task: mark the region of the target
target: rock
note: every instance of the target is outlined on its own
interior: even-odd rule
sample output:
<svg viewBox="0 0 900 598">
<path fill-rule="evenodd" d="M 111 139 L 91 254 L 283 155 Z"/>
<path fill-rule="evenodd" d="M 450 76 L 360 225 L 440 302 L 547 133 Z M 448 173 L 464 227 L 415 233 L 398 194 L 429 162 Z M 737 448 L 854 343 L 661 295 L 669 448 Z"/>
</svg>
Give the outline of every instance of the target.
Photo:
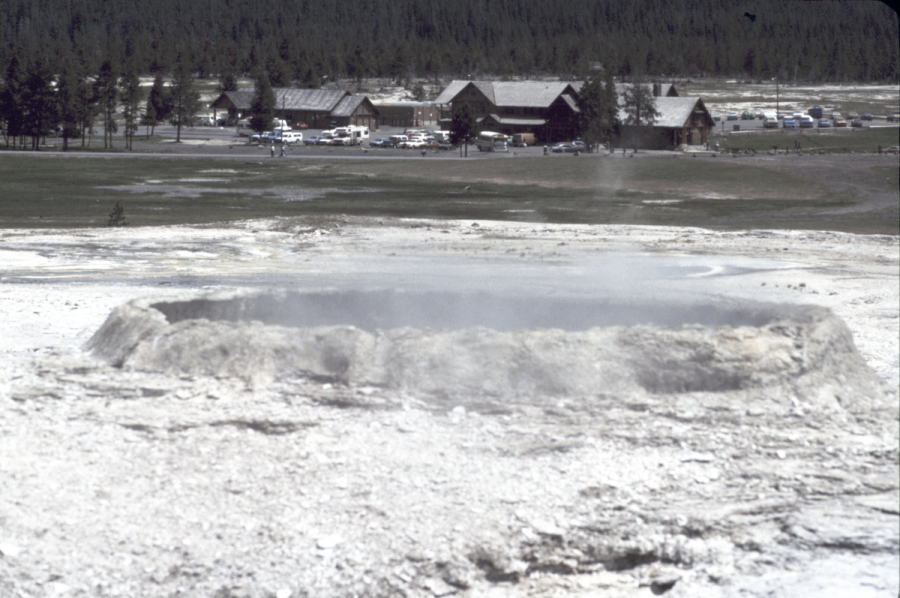
<svg viewBox="0 0 900 598">
<path fill-rule="evenodd" d="M 20 547 L 15 544 L 11 542 L 0 542 L 0 556 L 8 558 L 16 558 L 20 555 L 22 551 Z"/>
<path fill-rule="evenodd" d="M 880 383 L 858 355 L 847 327 L 827 309 L 809 306 L 731 303 L 718 305 L 676 304 L 635 299 L 625 303 L 528 298 L 529 305 L 516 306 L 517 297 L 477 294 L 421 294 L 397 292 L 349 293 L 345 295 L 278 292 L 201 296 L 180 301 L 136 300 L 115 310 L 86 346 L 98 357 L 116 365 L 171 374 L 240 377 L 260 387 L 277 380 L 307 378 L 420 393 L 435 397 L 507 397 L 591 395 L 602 389 L 608 393 L 643 393 L 724 392 L 750 389 L 784 403 L 783 388 L 806 393 L 818 408 L 855 410 L 884 400 Z M 425 324 L 438 317 L 434 328 L 413 328 L 408 322 Z M 658 323 L 626 326 L 622 324 L 656 318 Z M 454 422 L 464 417 L 464 406 L 450 414 Z M 493 329 L 478 324 L 482 321 L 492 322 Z M 435 302 L 446 307 L 434 312 Z M 548 320 L 542 313 L 558 314 Z M 268 318 L 269 324 L 252 318 Z"/>
<path fill-rule="evenodd" d="M 662 594 L 672 589 L 675 585 L 681 579 L 681 575 L 676 573 L 657 575 L 650 579 L 650 588 L 654 595 Z"/>
<path fill-rule="evenodd" d="M 458 591 L 458 588 L 451 585 L 439 578 L 427 578 L 421 582 L 421 586 L 431 592 L 435 596 L 439 597 L 454 594 Z"/>
<path fill-rule="evenodd" d="M 324 550 L 332 549 L 343 543 L 343 539 L 341 536 L 334 534 L 320 537 L 316 540 L 316 544 L 317 548 Z"/>
</svg>

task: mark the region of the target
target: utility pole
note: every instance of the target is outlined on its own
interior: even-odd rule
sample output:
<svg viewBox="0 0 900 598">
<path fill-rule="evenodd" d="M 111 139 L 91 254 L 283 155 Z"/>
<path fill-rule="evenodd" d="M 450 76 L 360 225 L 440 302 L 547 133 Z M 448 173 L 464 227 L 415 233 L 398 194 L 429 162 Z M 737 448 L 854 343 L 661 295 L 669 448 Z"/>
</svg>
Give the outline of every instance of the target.
<svg viewBox="0 0 900 598">
<path fill-rule="evenodd" d="M 774 79 L 776 83 L 776 121 L 779 113 L 779 83 L 777 75 Z"/>
</svg>

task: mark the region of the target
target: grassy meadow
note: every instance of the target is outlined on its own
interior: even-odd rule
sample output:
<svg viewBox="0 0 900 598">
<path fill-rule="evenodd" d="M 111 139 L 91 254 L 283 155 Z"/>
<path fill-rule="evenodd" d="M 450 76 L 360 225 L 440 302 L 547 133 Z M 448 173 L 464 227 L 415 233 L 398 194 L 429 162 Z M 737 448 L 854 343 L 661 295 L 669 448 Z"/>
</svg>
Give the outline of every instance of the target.
<svg viewBox="0 0 900 598">
<path fill-rule="evenodd" d="M 123 206 L 126 220 L 133 226 L 215 223 L 258 218 L 337 214 L 440 219 L 489 219 L 533 222 L 631 224 L 693 226 L 721 229 L 770 228 L 825 229 L 898 234 L 896 209 L 870 209 L 872 191 L 881 196 L 897 192 L 898 160 L 887 156 L 856 157 L 867 161 L 848 165 L 846 181 L 830 164 L 826 178 L 819 167 L 782 167 L 776 162 L 727 158 L 585 156 L 550 159 L 515 157 L 457 160 L 349 160 L 321 159 L 262 161 L 238 158 L 121 156 L 87 156 L 0 154 L 0 228 L 71 228 L 105 226 L 116 201 Z M 834 158 L 815 156 L 800 159 Z"/>
</svg>

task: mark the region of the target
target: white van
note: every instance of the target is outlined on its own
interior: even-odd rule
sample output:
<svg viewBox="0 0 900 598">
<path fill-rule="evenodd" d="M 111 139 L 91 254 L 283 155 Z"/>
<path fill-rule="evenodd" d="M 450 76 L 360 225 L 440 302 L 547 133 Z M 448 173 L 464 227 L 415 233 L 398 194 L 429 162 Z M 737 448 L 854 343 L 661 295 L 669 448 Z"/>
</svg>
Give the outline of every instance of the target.
<svg viewBox="0 0 900 598">
<path fill-rule="evenodd" d="M 237 134 L 240 136 L 252 136 L 255 132 L 250 126 L 250 119 L 248 118 L 237 121 Z M 277 132 L 280 130 L 283 131 L 289 131 L 293 129 L 284 119 L 273 119 L 271 125 L 271 129 Z"/>
<path fill-rule="evenodd" d="M 293 144 L 301 143 L 303 140 L 303 135 L 301 132 L 293 131 L 281 131 L 277 133 L 275 140 L 276 143 Z"/>
</svg>

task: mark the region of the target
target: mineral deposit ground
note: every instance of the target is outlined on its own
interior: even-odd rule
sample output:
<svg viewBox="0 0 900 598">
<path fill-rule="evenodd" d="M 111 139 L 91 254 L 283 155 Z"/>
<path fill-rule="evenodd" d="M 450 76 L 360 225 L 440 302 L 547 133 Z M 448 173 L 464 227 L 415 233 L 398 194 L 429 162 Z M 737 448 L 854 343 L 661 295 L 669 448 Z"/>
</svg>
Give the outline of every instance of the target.
<svg viewBox="0 0 900 598">
<path fill-rule="evenodd" d="M 900 592 L 900 495 L 898 491 L 898 381 L 900 377 L 900 246 L 896 236 L 807 231 L 720 232 L 691 228 L 300 216 L 199 227 L 0 230 L 0 598 L 195 597 L 207 598 L 430 597 L 884 597 Z"/>
</svg>

